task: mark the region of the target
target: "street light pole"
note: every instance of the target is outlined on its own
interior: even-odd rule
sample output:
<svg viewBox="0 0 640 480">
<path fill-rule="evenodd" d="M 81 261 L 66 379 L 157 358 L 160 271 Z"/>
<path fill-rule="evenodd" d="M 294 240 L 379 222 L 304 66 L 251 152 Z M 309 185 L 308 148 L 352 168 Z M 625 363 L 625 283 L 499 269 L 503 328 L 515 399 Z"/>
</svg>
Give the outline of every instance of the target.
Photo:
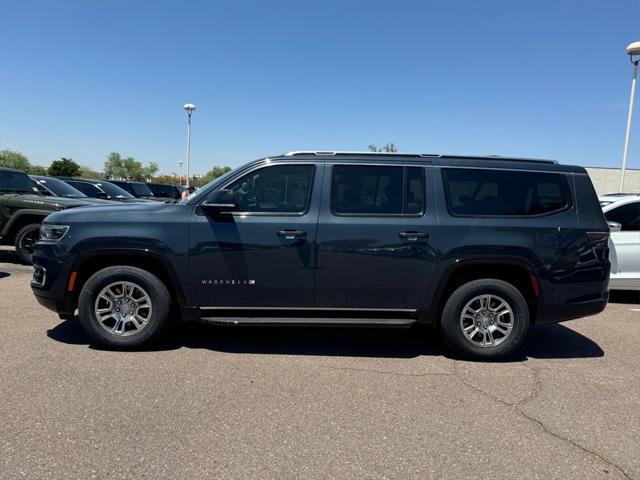
<svg viewBox="0 0 640 480">
<path fill-rule="evenodd" d="M 623 193 L 624 187 L 624 182 L 628 155 L 628 151 L 632 121 L 635 95 L 637 79 L 638 65 L 640 58 L 640 42 L 633 42 L 627 47 L 626 51 L 633 65 L 633 72 L 629 105 L 623 154 L 621 174 L 619 193 Z M 634 55 L 639 57 L 634 59 Z"/>
<path fill-rule="evenodd" d="M 187 172 L 186 187 L 189 188 L 190 186 L 190 169 L 191 147 L 191 118 L 192 114 L 196 109 L 195 105 L 187 103 L 182 107 L 187 111 L 188 117 L 187 147 Z"/>
<path fill-rule="evenodd" d="M 182 172 L 182 168 L 183 162 L 181 159 L 179 162 L 180 179 L 179 182 L 180 186 L 183 186 Z"/>
</svg>

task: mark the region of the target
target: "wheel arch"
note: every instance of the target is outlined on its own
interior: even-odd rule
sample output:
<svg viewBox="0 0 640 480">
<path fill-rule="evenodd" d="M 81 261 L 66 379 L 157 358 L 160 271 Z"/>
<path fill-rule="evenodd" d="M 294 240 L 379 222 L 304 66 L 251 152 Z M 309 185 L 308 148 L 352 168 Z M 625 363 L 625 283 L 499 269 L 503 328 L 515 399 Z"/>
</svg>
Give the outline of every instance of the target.
<svg viewBox="0 0 640 480">
<path fill-rule="evenodd" d="M 72 266 L 71 272 L 76 272 L 73 289 L 74 300 L 76 304 L 83 285 L 97 271 L 107 267 L 121 265 L 136 267 L 146 270 L 155 275 L 165 284 L 171 295 L 172 302 L 180 306 L 186 306 L 187 302 L 183 289 L 179 282 L 174 268 L 161 254 L 145 249 L 107 249 L 81 256 Z"/>
<path fill-rule="evenodd" d="M 52 213 L 51 211 L 33 210 L 18 210 L 12 214 L 9 220 L 5 225 L 1 232 L 2 242 L 4 244 L 11 244 L 14 242 L 16 233 L 24 226 L 33 223 L 37 223 L 41 224 L 45 217 Z"/>
<path fill-rule="evenodd" d="M 530 314 L 530 323 L 534 322 L 540 307 L 541 294 L 534 265 L 526 259 L 508 257 L 491 257 L 493 258 L 457 259 L 447 266 L 437 287 L 432 304 L 432 309 L 438 312 L 437 318 L 440 318 L 446 302 L 450 296 L 459 286 L 470 281 L 485 278 L 496 278 L 512 284 L 524 295 Z"/>
</svg>

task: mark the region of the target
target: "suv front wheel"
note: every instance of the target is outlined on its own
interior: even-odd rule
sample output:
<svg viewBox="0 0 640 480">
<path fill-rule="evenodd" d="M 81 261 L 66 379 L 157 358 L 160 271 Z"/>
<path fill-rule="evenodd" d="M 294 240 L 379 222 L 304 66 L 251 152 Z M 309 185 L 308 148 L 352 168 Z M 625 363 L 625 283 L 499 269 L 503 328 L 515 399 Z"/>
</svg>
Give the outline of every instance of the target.
<svg viewBox="0 0 640 480">
<path fill-rule="evenodd" d="M 525 299 L 520 291 L 510 283 L 496 279 L 480 279 L 466 283 L 455 290 L 447 301 L 441 318 L 442 331 L 445 341 L 458 353 L 465 357 L 480 360 L 498 360 L 515 352 L 521 345 L 525 339 L 529 323 L 529 310 Z"/>
<path fill-rule="evenodd" d="M 79 299 L 79 319 L 84 329 L 97 344 L 111 348 L 134 348 L 150 345 L 162 336 L 169 323 L 170 303 L 170 295 L 164 283 L 157 277 L 144 269 L 128 266 L 106 267 L 92 275 L 83 286 Z"/>
</svg>

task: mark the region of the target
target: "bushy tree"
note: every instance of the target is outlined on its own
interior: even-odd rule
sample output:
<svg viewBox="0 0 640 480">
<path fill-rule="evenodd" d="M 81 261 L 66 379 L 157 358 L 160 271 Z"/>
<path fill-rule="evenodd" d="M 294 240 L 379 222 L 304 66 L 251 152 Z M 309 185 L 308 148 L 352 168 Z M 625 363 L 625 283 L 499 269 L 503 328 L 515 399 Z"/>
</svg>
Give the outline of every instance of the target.
<svg viewBox="0 0 640 480">
<path fill-rule="evenodd" d="M 384 146 L 380 147 L 374 144 L 370 144 L 368 147 L 369 152 L 380 152 L 389 153 L 398 152 L 398 149 L 393 142 L 389 143 L 386 143 Z"/>
<path fill-rule="evenodd" d="M 100 179 L 104 177 L 104 175 L 100 172 L 94 170 L 90 167 L 82 165 L 80 167 L 80 176 L 84 178 L 95 179 Z"/>
<path fill-rule="evenodd" d="M 157 172 L 159 168 L 156 162 L 151 162 L 146 167 L 132 157 L 123 158 L 118 152 L 112 152 L 105 161 L 104 166 L 105 177 L 109 178 L 139 181 L 145 181 L 153 177 Z"/>
<path fill-rule="evenodd" d="M 202 186 L 232 170 L 231 167 L 226 166 L 222 167 L 216 166 L 209 171 L 204 175 L 200 177 L 193 177 L 192 181 L 190 185 L 198 187 Z"/>
<path fill-rule="evenodd" d="M 75 177 L 80 176 L 81 171 L 79 165 L 74 161 L 70 158 L 63 157 L 58 160 L 53 161 L 47 171 L 48 175 L 53 176 L 62 176 Z"/>
<path fill-rule="evenodd" d="M 44 167 L 40 165 L 31 165 L 28 170 L 27 173 L 31 175 L 47 175 L 47 168 Z"/>
<path fill-rule="evenodd" d="M 2 150 L 0 153 L 0 167 L 17 169 L 26 172 L 28 172 L 31 166 L 29 161 L 27 157 L 21 153 L 16 151 L 6 150 Z"/>
</svg>

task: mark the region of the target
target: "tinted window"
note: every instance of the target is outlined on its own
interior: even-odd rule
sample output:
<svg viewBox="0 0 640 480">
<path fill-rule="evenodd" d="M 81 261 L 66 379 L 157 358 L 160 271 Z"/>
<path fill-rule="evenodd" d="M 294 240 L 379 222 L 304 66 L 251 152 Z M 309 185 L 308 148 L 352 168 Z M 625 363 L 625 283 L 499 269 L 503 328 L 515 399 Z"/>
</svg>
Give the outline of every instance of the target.
<svg viewBox="0 0 640 480">
<path fill-rule="evenodd" d="M 340 214 L 387 214 L 391 215 L 414 214 L 421 214 L 424 210 L 424 177 L 422 168 L 418 167 L 347 165 L 334 165 L 332 172 L 332 193 L 331 199 L 333 212 Z"/>
<path fill-rule="evenodd" d="M 119 187 L 109 182 L 103 181 L 96 183 L 97 188 L 98 187 L 108 194 L 110 198 L 116 198 L 120 199 L 127 198 L 135 198 L 131 194 Z"/>
<path fill-rule="evenodd" d="M 170 185 L 156 184 L 149 184 L 149 187 L 155 196 L 165 198 L 179 198 L 179 194 L 174 186 Z"/>
<path fill-rule="evenodd" d="M 0 170 L 0 191 L 12 193 L 38 193 L 37 187 L 33 185 L 32 180 L 25 174 L 26 173 L 6 170 Z"/>
<path fill-rule="evenodd" d="M 284 165 L 264 168 L 252 172 L 244 176 L 227 187 L 233 191 L 235 200 L 239 206 L 239 210 L 245 212 L 267 212 L 290 213 L 301 213 L 307 210 L 309 201 L 314 170 L 314 165 Z"/>
<path fill-rule="evenodd" d="M 640 202 L 635 202 L 633 203 L 627 204 L 613 209 L 605 213 L 606 220 L 622 224 L 622 231 L 640 231 Z"/>
<path fill-rule="evenodd" d="M 570 203 L 570 193 L 567 181 L 564 175 L 551 173 L 472 169 L 454 169 L 446 168 L 442 170 L 449 211 L 454 215 L 508 216 L 537 215 L 565 209 Z"/>
<path fill-rule="evenodd" d="M 128 185 L 132 188 L 128 191 L 132 191 L 133 194 L 138 197 L 153 197 L 154 195 L 150 188 L 146 184 L 142 183 L 132 183 Z"/>
<path fill-rule="evenodd" d="M 81 182 L 67 181 L 67 183 L 76 189 L 88 196 L 93 198 L 97 198 L 98 189 L 91 184 L 85 182 Z"/>
</svg>

